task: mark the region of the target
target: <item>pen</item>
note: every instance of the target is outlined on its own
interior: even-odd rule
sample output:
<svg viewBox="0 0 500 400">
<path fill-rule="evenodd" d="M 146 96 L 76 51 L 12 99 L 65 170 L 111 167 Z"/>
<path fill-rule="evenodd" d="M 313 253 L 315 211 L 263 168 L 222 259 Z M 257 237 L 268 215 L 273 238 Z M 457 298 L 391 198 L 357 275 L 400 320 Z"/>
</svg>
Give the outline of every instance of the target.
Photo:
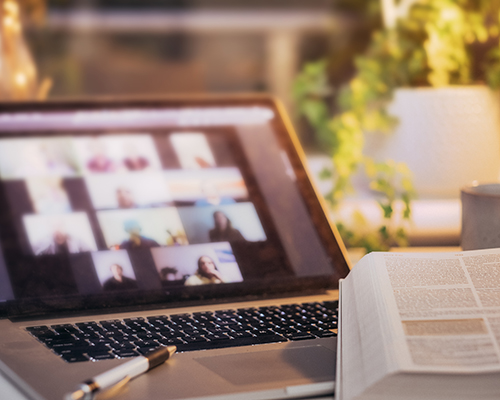
<svg viewBox="0 0 500 400">
<path fill-rule="evenodd" d="M 156 367 L 164 362 L 174 354 L 176 350 L 176 346 L 166 346 L 154 351 L 143 356 L 139 356 L 130 361 L 94 377 L 79 385 L 78 389 L 72 393 L 66 395 L 65 400 L 91 400 L 96 392 L 105 390 L 110 388 L 125 380 L 128 381 Z"/>
</svg>

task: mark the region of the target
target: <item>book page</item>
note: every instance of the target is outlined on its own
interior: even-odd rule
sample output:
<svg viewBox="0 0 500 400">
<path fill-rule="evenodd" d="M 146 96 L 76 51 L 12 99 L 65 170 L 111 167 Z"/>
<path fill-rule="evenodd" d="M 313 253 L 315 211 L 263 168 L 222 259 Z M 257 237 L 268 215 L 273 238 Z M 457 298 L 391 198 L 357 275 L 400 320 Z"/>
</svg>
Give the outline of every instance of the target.
<svg viewBox="0 0 500 400">
<path fill-rule="evenodd" d="M 464 372 L 500 371 L 500 249 L 467 252 L 431 254 L 419 253 L 374 253 L 378 278 L 395 335 L 391 339 L 401 366 L 404 370 Z"/>
<path fill-rule="evenodd" d="M 391 347 L 385 345 L 384 339 L 391 337 L 391 332 L 387 328 L 389 324 L 389 319 L 384 317 L 386 308 L 384 303 L 375 297 L 380 293 L 372 257 L 368 256 L 359 261 L 346 279 L 342 281 L 341 286 L 339 306 L 339 317 L 338 360 L 336 398 L 340 400 L 344 399 L 351 399 L 361 394 L 364 389 L 374 384 L 388 374 L 396 371 L 398 366 L 390 355 Z"/>
</svg>

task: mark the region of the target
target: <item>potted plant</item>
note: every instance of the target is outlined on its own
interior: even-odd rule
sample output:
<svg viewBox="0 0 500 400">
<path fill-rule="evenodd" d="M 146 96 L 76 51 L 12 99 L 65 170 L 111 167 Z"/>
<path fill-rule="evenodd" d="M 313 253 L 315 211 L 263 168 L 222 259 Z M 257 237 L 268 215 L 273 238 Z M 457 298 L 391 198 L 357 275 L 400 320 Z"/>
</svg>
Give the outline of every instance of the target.
<svg viewBox="0 0 500 400">
<path fill-rule="evenodd" d="M 474 167 L 468 158 L 462 160 L 453 148 L 429 157 L 429 152 L 437 147 L 435 142 L 442 142 L 445 148 L 458 141 L 467 149 L 477 142 L 484 142 L 483 149 L 476 152 L 484 157 L 480 163 L 496 176 L 500 164 L 498 115 L 493 111 L 497 105 L 495 91 L 500 85 L 500 67 L 499 22 L 500 0 L 407 0 L 400 3 L 405 13 L 392 13 L 392 20 L 387 17 L 389 0 L 383 0 L 385 15 L 385 26 L 374 33 L 364 53 L 355 59 L 355 75 L 348 83 L 335 92 L 337 112 L 332 117 L 326 94 L 335 89 L 328 86 L 328 61 L 322 61 L 306 65 L 296 80 L 294 90 L 299 110 L 316 131 L 318 139 L 330 152 L 333 166 L 330 171 L 323 171 L 323 177 L 328 176 L 333 180 L 333 190 L 326 196 L 335 209 L 352 187 L 352 177 L 362 169 L 368 178 L 370 188 L 377 194 L 384 221 L 378 232 L 371 232 L 367 235 L 340 223 L 338 227 L 349 245 L 362 246 L 368 250 L 386 248 L 395 244 L 404 244 L 406 239 L 404 226 L 411 216 L 411 200 L 416 196 L 411 173 L 416 173 L 411 159 L 401 162 L 381 159 L 379 155 L 390 156 L 396 160 L 404 152 L 426 159 L 423 165 L 434 162 L 434 173 L 414 178 L 420 181 L 442 176 L 444 169 L 454 170 L 450 160 L 459 159 L 454 165 L 466 165 L 466 171 Z M 383 142 L 390 136 L 407 136 L 410 141 L 403 146 L 397 140 L 391 151 Z M 438 137 L 444 129 L 456 137 L 446 138 Z M 443 129 L 445 118 L 451 121 L 451 128 Z M 449 159 L 439 163 L 442 154 L 451 154 Z M 475 131 L 460 132 L 465 125 Z M 460 121 L 464 113 L 467 117 L 465 124 Z M 359 225 L 363 225 L 363 218 L 358 216 Z M 444 105 L 443 110 L 435 109 L 439 104 Z M 483 123 L 478 134 L 477 123 Z M 434 101 L 432 96 L 442 96 Z M 395 212 L 398 203 L 402 206 Z"/>
</svg>

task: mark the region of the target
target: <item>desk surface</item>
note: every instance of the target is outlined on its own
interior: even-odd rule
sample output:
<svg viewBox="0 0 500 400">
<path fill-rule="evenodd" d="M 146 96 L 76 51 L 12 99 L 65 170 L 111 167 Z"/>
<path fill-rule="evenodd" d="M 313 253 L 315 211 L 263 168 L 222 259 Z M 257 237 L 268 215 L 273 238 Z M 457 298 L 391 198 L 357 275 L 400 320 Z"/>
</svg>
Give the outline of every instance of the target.
<svg viewBox="0 0 500 400">
<path fill-rule="evenodd" d="M 0 374 L 0 396 L 2 399 L 17 400 L 29 400 L 25 396 L 20 393 L 17 389 L 10 384 L 3 375 Z M 320 397 L 322 398 L 315 397 L 314 399 L 319 400 L 317 399 L 326 400 L 334 400 L 333 396 Z M 306 398 L 302 400 L 307 400 Z"/>
</svg>

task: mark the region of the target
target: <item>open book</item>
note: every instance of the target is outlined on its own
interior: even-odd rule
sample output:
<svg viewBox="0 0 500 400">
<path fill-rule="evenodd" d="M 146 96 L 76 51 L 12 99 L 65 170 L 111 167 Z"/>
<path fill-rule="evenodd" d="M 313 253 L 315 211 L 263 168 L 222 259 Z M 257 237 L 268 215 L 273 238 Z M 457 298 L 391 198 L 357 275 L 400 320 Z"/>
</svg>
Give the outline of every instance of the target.
<svg viewBox="0 0 500 400">
<path fill-rule="evenodd" d="M 364 399 L 500 399 L 500 249 L 454 253 L 372 253 L 362 259 L 340 284 L 339 329 L 336 400 Z"/>
</svg>

